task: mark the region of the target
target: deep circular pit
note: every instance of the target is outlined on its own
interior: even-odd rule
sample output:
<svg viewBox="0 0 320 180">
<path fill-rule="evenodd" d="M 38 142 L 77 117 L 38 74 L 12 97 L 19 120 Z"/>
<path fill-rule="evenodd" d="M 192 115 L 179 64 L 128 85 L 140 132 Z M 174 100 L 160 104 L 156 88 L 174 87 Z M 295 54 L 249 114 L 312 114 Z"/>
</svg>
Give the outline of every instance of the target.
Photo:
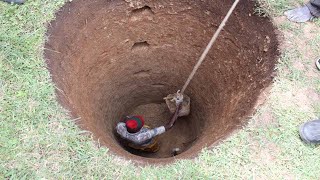
<svg viewBox="0 0 320 180">
<path fill-rule="evenodd" d="M 74 117 L 80 117 L 79 126 L 85 129 L 91 131 L 96 139 L 103 145 L 107 146 L 115 154 L 141 162 L 168 162 L 172 159 L 172 148 L 180 148 L 182 153 L 175 157 L 185 158 L 195 156 L 203 147 L 211 145 L 227 135 L 246 121 L 247 116 L 251 114 L 256 101 L 261 91 L 271 83 L 274 67 L 278 53 L 277 48 L 278 44 L 272 23 L 268 18 L 259 17 L 253 14 L 254 2 L 247 0 L 241 1 L 213 48 L 188 88 L 186 92 L 191 98 L 191 114 L 187 117 L 179 119 L 172 130 L 159 137 L 161 147 L 159 152 L 151 154 L 137 152 L 124 148 L 114 133 L 114 126 L 124 115 L 141 114 L 145 116 L 146 124 L 152 127 L 160 126 L 167 122 L 170 116 L 163 99 L 167 94 L 173 93 L 181 88 L 200 55 L 224 16 L 230 7 L 233 1 L 217 0 L 138 0 L 134 1 L 126 0 L 98 0 L 92 1 L 76 0 L 65 5 L 57 15 L 57 19 L 51 23 L 47 34 L 49 38 L 45 46 L 45 57 L 54 82 L 57 87 L 59 101 L 69 109 Z"/>
</svg>

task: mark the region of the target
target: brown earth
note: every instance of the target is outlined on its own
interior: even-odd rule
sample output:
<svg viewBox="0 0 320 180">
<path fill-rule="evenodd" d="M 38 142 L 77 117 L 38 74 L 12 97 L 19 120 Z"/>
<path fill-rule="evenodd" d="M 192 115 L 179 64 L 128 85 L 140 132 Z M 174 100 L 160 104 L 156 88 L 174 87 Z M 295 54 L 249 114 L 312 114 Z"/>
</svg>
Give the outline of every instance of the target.
<svg viewBox="0 0 320 180">
<path fill-rule="evenodd" d="M 209 40 L 230 7 L 233 1 L 192 0 L 138 0 L 134 1 L 112 0 L 76 0 L 65 5 L 57 15 L 57 19 L 51 23 L 47 34 L 49 38 L 45 46 L 45 55 L 53 80 L 57 87 L 58 98 L 63 105 L 70 110 L 73 116 L 81 118 L 79 126 L 92 132 L 98 141 L 108 147 L 113 153 L 138 162 L 147 162 L 151 163 L 166 162 L 173 160 L 171 152 L 173 148 L 179 148 L 183 151 L 176 158 L 194 157 L 203 147 L 208 146 L 227 136 L 235 129 L 243 124 L 251 113 L 261 91 L 271 83 L 275 64 L 278 54 L 277 48 L 278 44 L 273 26 L 269 19 L 253 15 L 254 1 L 241 1 L 232 17 L 227 24 L 207 58 L 192 81 L 186 92 L 191 98 L 191 114 L 187 117 L 179 119 L 172 130 L 159 137 L 161 149 L 158 153 L 151 154 L 137 153 L 122 147 L 114 133 L 114 128 L 122 116 L 139 113 L 145 116 L 146 124 L 152 127 L 160 126 L 167 122 L 170 115 L 164 104 L 163 97 L 176 91 L 181 88 Z"/>
</svg>

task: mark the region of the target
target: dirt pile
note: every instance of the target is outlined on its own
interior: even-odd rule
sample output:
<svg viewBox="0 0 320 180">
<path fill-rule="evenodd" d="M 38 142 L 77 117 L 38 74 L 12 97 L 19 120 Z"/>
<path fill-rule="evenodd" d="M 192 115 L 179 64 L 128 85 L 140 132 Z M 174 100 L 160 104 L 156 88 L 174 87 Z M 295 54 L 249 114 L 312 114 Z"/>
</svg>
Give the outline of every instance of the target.
<svg viewBox="0 0 320 180">
<path fill-rule="evenodd" d="M 65 5 L 57 15 L 57 19 L 49 26 L 48 35 L 49 39 L 45 46 L 45 55 L 52 77 L 58 88 L 57 94 L 62 104 L 71 110 L 72 116 L 81 117 L 80 126 L 92 132 L 97 139 L 114 153 L 118 155 L 139 161 L 152 162 L 167 162 L 171 160 L 173 148 L 179 148 L 184 152 L 175 157 L 185 158 L 194 156 L 203 147 L 211 144 L 224 137 L 244 122 L 247 116 L 251 113 L 255 102 L 262 89 L 270 84 L 277 54 L 277 41 L 272 23 L 266 18 L 258 17 L 252 14 L 254 7 L 253 1 L 241 1 L 207 58 L 188 88 L 186 92 L 191 98 L 191 112 L 190 116 L 179 119 L 174 128 L 164 135 L 160 136 L 161 150 L 154 154 L 143 154 L 124 149 L 114 135 L 114 128 L 119 119 L 125 115 L 138 113 L 145 116 L 146 124 L 152 127 L 160 126 L 167 122 L 170 115 L 162 98 L 180 89 L 216 29 L 231 5 L 233 1 L 216 0 L 144 0 L 131 1 L 117 0 L 76 0 Z"/>
</svg>

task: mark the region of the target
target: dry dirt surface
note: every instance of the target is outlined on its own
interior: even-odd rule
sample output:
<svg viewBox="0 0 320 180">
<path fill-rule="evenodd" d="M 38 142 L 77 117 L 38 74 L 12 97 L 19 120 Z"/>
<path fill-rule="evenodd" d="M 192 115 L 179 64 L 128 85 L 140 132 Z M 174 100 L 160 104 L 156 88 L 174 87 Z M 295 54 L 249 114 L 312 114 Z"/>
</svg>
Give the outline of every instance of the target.
<svg viewBox="0 0 320 180">
<path fill-rule="evenodd" d="M 248 115 L 252 114 L 254 106 L 259 95 L 272 81 L 275 64 L 278 56 L 278 43 L 273 26 L 269 19 L 253 15 L 254 2 L 247 0 L 241 1 L 204 63 L 199 70 L 186 92 L 191 97 L 191 114 L 187 117 L 179 119 L 172 130 L 159 137 L 161 148 L 158 153 L 148 154 L 133 151 L 123 147 L 114 134 L 114 129 L 116 125 L 123 116 L 138 113 L 145 116 L 146 124 L 152 127 L 160 126 L 167 122 L 170 114 L 164 103 L 163 97 L 175 92 L 181 88 L 203 50 L 233 2 L 221 0 L 214 1 L 210 0 L 139 0 L 135 1 L 111 0 L 96 0 L 92 1 L 80 0 L 74 0 L 63 7 L 57 14 L 56 20 L 52 22 L 47 33 L 49 39 L 45 46 L 45 55 L 52 78 L 57 87 L 57 94 L 60 101 L 65 107 L 71 111 L 72 116 L 81 118 L 78 126 L 92 132 L 96 139 L 117 155 L 140 162 L 156 163 L 170 162 L 172 158 L 172 148 L 181 148 L 181 153 L 175 158 L 186 158 L 195 156 L 203 147 L 210 145 L 225 137 L 238 127 L 245 123 Z"/>
</svg>

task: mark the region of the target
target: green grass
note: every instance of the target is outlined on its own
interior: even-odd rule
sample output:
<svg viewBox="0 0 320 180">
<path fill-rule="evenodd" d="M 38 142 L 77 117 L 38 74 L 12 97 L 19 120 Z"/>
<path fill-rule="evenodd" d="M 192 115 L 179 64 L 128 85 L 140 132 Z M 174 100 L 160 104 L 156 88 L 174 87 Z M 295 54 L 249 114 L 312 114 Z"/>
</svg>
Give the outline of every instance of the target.
<svg viewBox="0 0 320 180">
<path fill-rule="evenodd" d="M 275 16 L 282 15 L 284 11 L 294 7 L 298 5 L 303 5 L 304 0 L 259 0 L 259 4 L 255 10 L 255 12 L 261 15 L 268 15 Z"/>
<path fill-rule="evenodd" d="M 314 19 L 313 21 L 316 25 L 320 27 L 320 19 Z"/>
<path fill-rule="evenodd" d="M 298 134 L 298 125 L 320 115 L 320 104 L 310 100 L 310 104 L 302 104 L 301 97 L 306 99 L 303 89 L 311 89 L 320 94 L 320 80 L 308 77 L 308 71 L 320 73 L 313 68 L 313 59 L 305 58 L 305 51 L 297 48 L 294 43 L 303 37 L 302 29 L 306 26 L 286 22 L 277 25 L 284 34 L 301 35 L 292 37 L 284 35 L 286 47 L 283 51 L 277 67 L 278 73 L 267 101 L 250 121 L 249 125 L 227 139 L 217 147 L 202 150 L 198 158 L 191 160 L 182 160 L 167 166 L 155 167 L 136 167 L 131 163 L 109 154 L 107 148 L 99 148 L 88 133 L 79 129 L 55 100 L 54 88 L 44 62 L 43 55 L 43 46 L 45 39 L 46 23 L 54 18 L 54 13 L 64 4 L 64 0 L 51 1 L 47 0 L 29 0 L 25 5 L 19 6 L 0 3 L 0 140 L 0 179 L 68 179 L 72 178 L 105 179 L 219 179 L 318 179 L 320 166 L 319 147 L 305 145 L 300 140 Z M 286 0 L 266 0 L 262 3 L 263 12 L 267 12 L 271 16 L 280 16 L 286 9 L 299 5 L 302 1 Z M 320 33 L 305 45 L 311 50 L 313 58 L 319 55 Z M 274 120 L 266 125 L 258 126 L 260 119 L 268 111 Z M 307 67 L 302 70 L 292 66 L 296 61 L 300 61 Z M 314 23 L 319 24 L 318 20 Z"/>
</svg>

